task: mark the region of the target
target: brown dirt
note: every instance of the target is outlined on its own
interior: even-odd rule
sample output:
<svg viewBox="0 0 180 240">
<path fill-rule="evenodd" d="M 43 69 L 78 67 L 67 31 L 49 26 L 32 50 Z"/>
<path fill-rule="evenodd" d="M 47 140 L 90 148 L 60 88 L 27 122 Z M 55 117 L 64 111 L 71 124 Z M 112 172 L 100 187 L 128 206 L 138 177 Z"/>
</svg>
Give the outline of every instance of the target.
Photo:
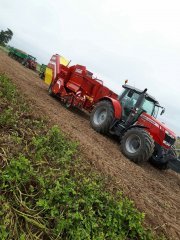
<svg viewBox="0 0 180 240">
<path fill-rule="evenodd" d="M 25 68 L 15 61 L 7 56 L 4 52 L 0 51 L 0 73 L 6 73 L 12 80 L 26 97 L 29 100 L 35 111 L 47 117 L 51 123 L 57 125 L 74 140 L 78 141 L 80 145 L 81 156 L 89 162 L 104 175 L 110 177 L 118 189 L 123 190 L 124 194 L 133 199 L 138 209 L 146 213 L 146 223 L 152 227 L 155 231 L 162 232 L 170 239 L 180 239 L 180 175 L 179 175 L 171 170 L 161 171 L 157 170 L 149 164 L 146 164 L 139 166 L 131 162 L 122 155 L 117 142 L 109 138 L 96 133 L 90 126 L 88 117 L 85 113 L 74 110 L 68 110 L 63 107 L 58 100 L 54 99 L 47 94 L 47 85 L 39 78 L 35 72 Z"/>
</svg>

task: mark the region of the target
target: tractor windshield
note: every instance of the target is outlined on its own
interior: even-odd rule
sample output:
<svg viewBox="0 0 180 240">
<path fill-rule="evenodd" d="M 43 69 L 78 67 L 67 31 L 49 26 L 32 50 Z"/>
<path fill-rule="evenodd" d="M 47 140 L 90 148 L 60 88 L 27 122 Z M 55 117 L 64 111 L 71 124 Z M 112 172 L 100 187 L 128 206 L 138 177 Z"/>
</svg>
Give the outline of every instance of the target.
<svg viewBox="0 0 180 240">
<path fill-rule="evenodd" d="M 135 107 L 136 104 L 138 99 L 139 99 L 140 95 L 139 93 L 133 91 L 125 90 L 120 96 L 120 101 L 123 107 L 123 111 L 125 116 L 128 116 L 131 111 L 131 109 Z M 155 102 L 148 98 L 145 98 L 142 103 L 141 107 L 140 108 L 144 110 L 144 111 L 150 115 L 154 116 L 156 118 L 158 114 L 159 110 L 159 108 L 156 104 Z"/>
<path fill-rule="evenodd" d="M 147 113 L 155 118 L 157 118 L 159 111 L 160 107 L 159 105 L 155 105 L 157 104 L 153 101 L 148 100 L 150 99 L 145 99 L 142 105 L 142 109 L 146 111 Z"/>
<path fill-rule="evenodd" d="M 31 61 L 36 61 L 36 58 L 30 55 L 28 55 L 28 59 L 33 60 Z"/>
<path fill-rule="evenodd" d="M 136 104 L 139 100 L 141 94 L 140 90 L 136 89 L 132 87 L 128 87 L 124 89 L 123 88 L 119 96 L 119 99 L 121 104 L 123 108 L 123 114 L 124 118 L 128 117 L 132 109 L 133 108 L 134 108 Z M 139 102 L 138 105 L 139 105 L 138 108 L 142 109 L 147 113 L 155 118 L 157 118 L 159 111 L 160 107 L 162 110 L 160 114 L 162 115 L 164 113 L 165 109 L 159 105 L 159 103 L 149 95 L 147 93 L 144 98 L 143 97 L 142 102 Z"/>
<path fill-rule="evenodd" d="M 149 115 L 153 115 L 155 104 L 155 103 L 146 99 L 144 99 L 144 101 L 142 105 L 142 109 L 146 111 Z"/>
</svg>

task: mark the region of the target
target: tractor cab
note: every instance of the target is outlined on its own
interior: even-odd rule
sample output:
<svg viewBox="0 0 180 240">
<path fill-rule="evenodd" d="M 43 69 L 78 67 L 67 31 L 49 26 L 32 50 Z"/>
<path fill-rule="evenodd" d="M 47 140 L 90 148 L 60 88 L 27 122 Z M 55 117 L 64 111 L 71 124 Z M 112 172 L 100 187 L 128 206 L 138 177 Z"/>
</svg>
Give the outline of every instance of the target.
<svg viewBox="0 0 180 240">
<path fill-rule="evenodd" d="M 36 63 L 36 58 L 30 55 L 27 55 L 27 56 L 22 63 L 22 64 L 30 69 L 34 70 L 35 71 L 36 71 L 37 61 Z"/>
<path fill-rule="evenodd" d="M 35 62 L 36 62 L 36 58 L 30 55 L 28 55 L 27 57 L 27 61 L 28 60 Z"/>
<path fill-rule="evenodd" d="M 121 94 L 119 96 L 119 100 L 121 104 L 123 110 L 122 115 L 123 119 L 126 119 L 132 111 L 132 109 L 137 108 L 141 111 L 145 112 L 155 118 L 157 118 L 157 116 L 160 110 L 160 108 L 162 109 L 160 114 L 163 114 L 165 110 L 164 108 L 160 106 L 158 101 L 153 97 L 146 93 L 145 94 L 141 94 L 144 92 L 140 90 L 131 86 L 125 84 L 124 86 L 123 84 L 123 90 Z M 142 96 L 142 97 L 139 96 L 143 95 Z"/>
</svg>

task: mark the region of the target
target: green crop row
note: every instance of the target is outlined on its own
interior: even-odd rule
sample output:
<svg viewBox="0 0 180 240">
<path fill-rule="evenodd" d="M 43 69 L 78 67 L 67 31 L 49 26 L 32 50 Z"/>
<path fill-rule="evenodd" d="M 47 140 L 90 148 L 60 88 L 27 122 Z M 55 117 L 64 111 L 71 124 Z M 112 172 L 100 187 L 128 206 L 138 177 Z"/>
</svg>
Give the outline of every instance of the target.
<svg viewBox="0 0 180 240">
<path fill-rule="evenodd" d="M 96 240 L 107 239 L 111 240 L 138 239 L 161 239 L 158 237 L 153 237 L 152 232 L 143 228 L 144 214 L 139 212 L 131 201 L 118 192 L 113 194 L 107 191 L 105 183 L 98 174 L 92 172 L 86 164 L 81 160 L 77 156 L 78 147 L 76 143 L 68 140 L 56 126 L 49 129 L 48 122 L 36 116 L 12 83 L 6 76 L 0 74 L 0 187 L 0 240 L 11 239 L 62 239 L 85 240 L 92 239 Z"/>
</svg>

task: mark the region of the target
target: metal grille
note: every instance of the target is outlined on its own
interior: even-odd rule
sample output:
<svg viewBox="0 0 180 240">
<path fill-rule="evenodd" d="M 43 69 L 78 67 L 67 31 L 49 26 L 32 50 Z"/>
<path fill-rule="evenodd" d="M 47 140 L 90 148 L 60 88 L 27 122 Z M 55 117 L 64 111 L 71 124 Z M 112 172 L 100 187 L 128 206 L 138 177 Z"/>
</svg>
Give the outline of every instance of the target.
<svg viewBox="0 0 180 240">
<path fill-rule="evenodd" d="M 169 135 L 165 134 L 165 139 L 164 140 L 171 145 L 173 145 L 175 143 L 175 139 L 170 137 Z"/>
</svg>

